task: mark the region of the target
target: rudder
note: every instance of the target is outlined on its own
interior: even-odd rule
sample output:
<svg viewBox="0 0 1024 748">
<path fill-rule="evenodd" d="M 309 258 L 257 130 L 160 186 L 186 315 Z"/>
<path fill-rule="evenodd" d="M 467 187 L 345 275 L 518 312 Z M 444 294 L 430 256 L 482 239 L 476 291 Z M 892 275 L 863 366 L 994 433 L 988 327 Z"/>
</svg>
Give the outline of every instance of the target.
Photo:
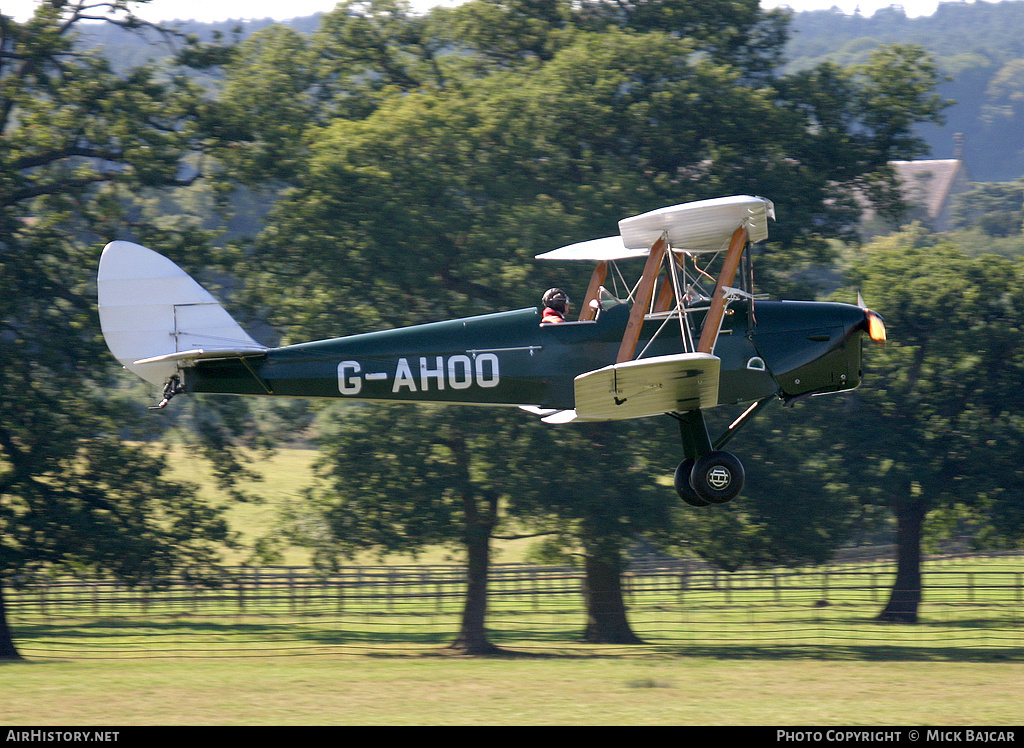
<svg viewBox="0 0 1024 748">
<path fill-rule="evenodd" d="M 125 241 L 115 241 L 106 245 L 101 256 L 97 278 L 100 324 L 108 348 L 123 366 L 150 383 L 161 386 L 176 373 L 185 360 L 219 355 L 262 353 L 266 349 L 250 337 L 213 296 L 171 260 L 143 246 Z"/>
</svg>

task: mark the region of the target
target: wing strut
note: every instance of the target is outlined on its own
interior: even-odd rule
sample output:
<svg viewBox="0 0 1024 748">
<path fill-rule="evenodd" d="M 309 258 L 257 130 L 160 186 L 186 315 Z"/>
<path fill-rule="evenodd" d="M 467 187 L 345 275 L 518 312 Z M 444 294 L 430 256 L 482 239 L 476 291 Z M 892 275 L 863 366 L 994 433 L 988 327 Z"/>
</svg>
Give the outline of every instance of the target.
<svg viewBox="0 0 1024 748">
<path fill-rule="evenodd" d="M 648 255 L 642 276 L 637 288 L 633 304 L 615 363 L 622 363 L 633 359 L 646 314 L 649 308 L 663 259 L 668 247 L 667 236 L 663 233 L 652 246 Z"/>
<path fill-rule="evenodd" d="M 708 353 L 713 353 L 725 311 L 727 302 L 728 288 L 732 286 L 747 242 L 747 231 L 745 225 L 741 225 L 733 232 L 728 250 L 718 280 L 712 301 L 704 322 L 701 336 L 697 348 L 697 352 Z"/>
<path fill-rule="evenodd" d="M 580 312 L 579 321 L 588 321 L 596 318 L 597 309 L 596 305 L 591 305 L 598 300 L 601 286 L 604 284 L 607 276 L 608 261 L 600 261 L 596 265 L 591 277 L 584 301 Z"/>
</svg>

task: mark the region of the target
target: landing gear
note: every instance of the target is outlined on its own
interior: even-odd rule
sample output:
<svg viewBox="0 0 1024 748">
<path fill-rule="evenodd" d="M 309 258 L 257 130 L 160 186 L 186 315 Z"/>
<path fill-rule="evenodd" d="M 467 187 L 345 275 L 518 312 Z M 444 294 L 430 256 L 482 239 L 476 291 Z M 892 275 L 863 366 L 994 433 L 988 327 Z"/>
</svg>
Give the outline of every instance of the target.
<svg viewBox="0 0 1024 748">
<path fill-rule="evenodd" d="M 695 493 L 701 498 L 712 504 L 719 504 L 729 502 L 741 492 L 744 484 L 744 469 L 739 459 L 729 452 L 713 451 L 696 459 L 690 475 L 690 484 Z"/>
<path fill-rule="evenodd" d="M 677 493 L 686 504 L 697 507 L 705 507 L 712 503 L 698 496 L 691 484 L 690 479 L 695 461 L 694 459 L 689 458 L 682 461 L 677 467 L 674 476 L 674 486 Z"/>
<path fill-rule="evenodd" d="M 735 433 L 738 428 L 765 405 L 770 398 L 764 398 L 747 409 L 714 444 L 710 441 L 702 411 L 698 409 L 674 415 L 680 423 L 680 433 L 686 458 L 678 466 L 674 475 L 674 486 L 678 495 L 688 505 L 699 507 L 726 503 L 737 497 L 743 488 L 745 477 L 743 466 L 736 456 L 720 449 Z"/>
<path fill-rule="evenodd" d="M 740 494 L 744 484 L 744 470 L 740 461 L 733 454 L 722 451 L 713 451 L 696 459 L 687 458 L 678 465 L 674 475 L 674 487 L 681 499 L 690 506 L 705 507 L 710 505 L 727 503 Z"/>
</svg>

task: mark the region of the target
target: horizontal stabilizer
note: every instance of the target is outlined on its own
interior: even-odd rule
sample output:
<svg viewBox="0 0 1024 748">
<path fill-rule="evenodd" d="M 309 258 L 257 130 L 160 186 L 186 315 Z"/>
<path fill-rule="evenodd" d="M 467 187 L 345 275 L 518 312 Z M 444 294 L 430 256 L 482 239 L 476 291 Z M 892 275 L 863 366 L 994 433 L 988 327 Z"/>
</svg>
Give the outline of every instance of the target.
<svg viewBox="0 0 1024 748">
<path fill-rule="evenodd" d="M 258 354 L 267 350 L 246 333 L 213 296 L 172 261 L 153 251 L 131 242 L 115 241 L 105 247 L 100 260 L 97 282 L 100 323 L 105 340 L 113 355 L 128 369 L 147 381 L 161 387 L 183 364 L 194 358 L 229 357 Z"/>
<path fill-rule="evenodd" d="M 189 362 L 199 360 L 214 360 L 235 359 L 258 356 L 265 354 L 267 349 L 262 347 L 232 350 L 210 350 L 196 349 L 141 359 L 131 362 L 135 365 L 141 365 L 170 362 Z"/>
<path fill-rule="evenodd" d="M 577 420 L 577 414 L 575 410 L 561 410 L 544 417 L 541 419 L 544 423 L 553 424 L 565 424 Z"/>
<path fill-rule="evenodd" d="M 577 419 L 575 410 L 566 410 L 546 408 L 535 406 L 519 405 L 520 408 L 535 415 L 541 416 L 541 421 L 551 424 L 562 424 L 571 422 Z"/>
<path fill-rule="evenodd" d="M 575 377 L 576 416 L 579 421 L 615 420 L 646 417 L 671 412 L 683 412 L 699 408 L 708 408 L 717 405 L 721 359 L 706 353 L 686 353 L 624 362 L 586 373 Z"/>
<path fill-rule="evenodd" d="M 523 410 L 532 414 L 540 416 L 546 416 L 558 412 L 558 409 L 547 408 L 543 408 L 539 406 L 527 405 L 519 405 L 518 407 Z"/>
</svg>

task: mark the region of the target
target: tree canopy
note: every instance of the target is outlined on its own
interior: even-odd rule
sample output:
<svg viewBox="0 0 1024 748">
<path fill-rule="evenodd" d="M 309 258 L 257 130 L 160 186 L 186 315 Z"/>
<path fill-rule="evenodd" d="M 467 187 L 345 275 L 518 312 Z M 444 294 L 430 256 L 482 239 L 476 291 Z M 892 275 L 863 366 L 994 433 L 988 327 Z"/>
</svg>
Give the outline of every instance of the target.
<svg viewBox="0 0 1024 748">
<path fill-rule="evenodd" d="M 31 20 L 20 24 L 0 14 L 0 339 L 4 348 L 0 360 L 0 574 L 8 584 L 12 574 L 53 566 L 111 574 L 130 583 L 160 585 L 173 571 L 204 575 L 230 536 L 220 512 L 200 500 L 194 488 L 165 478 L 166 460 L 147 446 L 127 441 L 138 413 L 119 390 L 96 322 L 94 274 L 101 244 L 125 231 L 128 226 L 157 246 L 173 246 L 184 234 L 145 223 L 132 209 L 131 194 L 183 184 L 191 178 L 186 159 L 196 145 L 195 115 L 201 97 L 195 82 L 147 67 L 116 75 L 100 53 L 84 53 L 74 45 L 76 29 L 84 19 L 98 14 L 130 27 L 140 22 L 119 2 L 89 4 L 42 3 Z M 17 657 L 4 617 L 0 589 L 0 656 Z"/>
<path fill-rule="evenodd" d="M 1020 316 L 1021 262 L 991 255 L 971 258 L 943 239 L 914 226 L 867 246 L 850 280 L 885 317 L 891 336 L 886 348 L 872 355 L 872 384 L 848 395 L 843 412 L 845 427 L 832 435 L 844 457 L 849 493 L 864 503 L 890 507 L 898 521 L 899 568 L 891 599 L 882 616 L 891 620 L 915 621 L 921 592 L 920 558 L 924 521 L 945 518 L 946 527 L 962 522 L 978 523 L 974 540 L 990 544 L 1019 542 L 1023 526 L 1019 522 L 1024 485 L 1020 456 L 1024 447 L 1020 382 L 1024 348 Z"/>
</svg>

